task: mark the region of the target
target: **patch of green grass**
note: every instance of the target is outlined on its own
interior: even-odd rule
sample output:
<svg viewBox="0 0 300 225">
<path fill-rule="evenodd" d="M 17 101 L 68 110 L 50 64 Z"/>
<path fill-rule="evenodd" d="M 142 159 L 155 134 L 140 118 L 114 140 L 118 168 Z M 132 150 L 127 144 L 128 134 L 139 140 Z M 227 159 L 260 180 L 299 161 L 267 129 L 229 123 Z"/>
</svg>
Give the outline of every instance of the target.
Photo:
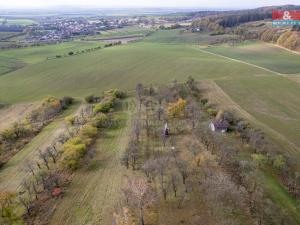
<svg viewBox="0 0 300 225">
<path fill-rule="evenodd" d="M 131 26 L 129 27 L 125 27 L 123 28 L 106 31 L 102 31 L 101 34 L 92 36 L 88 36 L 89 40 L 91 38 L 98 38 L 115 37 L 122 36 L 139 35 L 144 35 L 146 34 L 151 30 L 146 28 L 135 26 Z"/>
<path fill-rule="evenodd" d="M 227 45 L 223 45 L 211 47 L 207 48 L 208 51 L 215 53 L 235 59 L 241 60 L 250 63 L 267 68 L 280 73 L 289 74 L 295 74 L 300 72 L 300 55 L 298 55 L 272 45 L 260 42 L 256 42 L 250 41 L 252 42 L 246 42 L 242 44 L 237 45 L 236 47 L 232 47 Z"/>
<path fill-rule="evenodd" d="M 268 193 L 270 198 L 283 209 L 287 212 L 288 215 L 292 217 L 292 219 L 296 224 L 300 224 L 300 216 L 299 218 L 300 212 L 299 203 L 296 199 L 292 198 L 285 188 L 282 186 L 274 176 L 267 172 L 266 173 L 262 173 L 262 180 L 261 180 Z"/>
<path fill-rule="evenodd" d="M 0 18 L 0 23 L 1 23 L 5 20 L 7 25 L 20 25 L 25 26 L 35 24 L 37 24 L 37 22 L 33 20 L 29 19 L 5 19 L 1 18 L 3 19 Z"/>
<path fill-rule="evenodd" d="M 183 32 L 178 29 L 174 29 L 176 30 L 160 30 L 154 33 L 145 39 L 144 41 L 147 42 L 161 43 L 168 44 L 188 44 L 199 45 L 197 44 L 203 45 L 207 45 L 214 41 L 221 39 L 233 37 L 232 35 L 228 35 L 210 36 L 207 32 L 206 34 L 200 33 Z"/>
<path fill-rule="evenodd" d="M 21 61 L 13 58 L 9 58 L 0 55 L 0 76 L 4 74 L 15 70 L 23 67 L 24 65 L 25 64 Z"/>
<path fill-rule="evenodd" d="M 2 39 L 6 39 L 12 36 L 20 34 L 19 32 L 0 32 L 0 41 Z"/>
<path fill-rule="evenodd" d="M 57 55 L 62 55 L 66 54 L 66 55 L 71 51 L 75 52 L 91 48 L 97 47 L 103 45 L 99 42 L 89 41 L 90 42 L 84 41 L 69 41 L 71 42 L 67 42 L 59 44 L 46 45 L 34 47 L 28 47 L 19 49 L 15 49 L 5 50 L 0 51 L 0 57 L 2 56 L 4 57 L 17 59 L 30 64 L 37 63 L 43 61 L 44 61 L 49 57 L 54 57 Z"/>
</svg>

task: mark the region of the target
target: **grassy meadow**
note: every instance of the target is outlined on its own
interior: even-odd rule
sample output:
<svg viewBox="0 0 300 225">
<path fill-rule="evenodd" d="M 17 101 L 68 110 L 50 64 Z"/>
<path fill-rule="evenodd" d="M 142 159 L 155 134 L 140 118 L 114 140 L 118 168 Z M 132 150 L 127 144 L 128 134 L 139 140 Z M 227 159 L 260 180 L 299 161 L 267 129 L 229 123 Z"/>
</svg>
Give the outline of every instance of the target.
<svg viewBox="0 0 300 225">
<path fill-rule="evenodd" d="M 6 24 L 9 25 L 20 25 L 24 26 L 29 25 L 36 24 L 37 22 L 33 20 L 29 19 L 6 19 Z M 0 23 L 1 23 L 5 20 L 2 18 L 0 18 Z"/>
</svg>

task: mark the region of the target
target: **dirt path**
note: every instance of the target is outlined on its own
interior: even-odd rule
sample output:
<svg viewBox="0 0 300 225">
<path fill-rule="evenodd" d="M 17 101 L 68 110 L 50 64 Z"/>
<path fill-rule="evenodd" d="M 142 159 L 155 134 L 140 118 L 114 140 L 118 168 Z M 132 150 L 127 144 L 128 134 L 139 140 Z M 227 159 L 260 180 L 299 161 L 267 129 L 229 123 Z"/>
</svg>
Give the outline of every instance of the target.
<svg viewBox="0 0 300 225">
<path fill-rule="evenodd" d="M 120 158 L 126 146 L 128 139 L 128 133 L 129 125 L 125 128 L 123 128 L 106 131 L 97 141 L 95 145 L 96 150 L 96 154 L 89 168 L 77 172 L 68 188 L 68 190 L 63 199 L 58 203 L 53 216 L 49 225 L 107 225 L 112 223 L 112 215 L 114 211 L 114 207 L 118 200 L 121 192 L 122 182 L 125 172 L 120 163 Z"/>
<path fill-rule="evenodd" d="M 20 189 L 22 181 L 29 173 L 26 169 L 26 162 L 33 161 L 38 158 L 38 149 L 42 149 L 50 145 L 60 133 L 64 131 L 64 117 L 72 113 L 77 109 L 77 113 L 81 107 L 78 108 L 78 104 L 73 106 L 58 117 L 41 131 L 36 137 L 11 159 L 10 159 L 0 171 L 0 190 L 11 191 L 16 191 Z"/>
<path fill-rule="evenodd" d="M 28 113 L 37 108 L 38 108 L 39 104 L 40 103 L 30 103 L 26 104 L 18 104 L 10 106 L 0 110 L 0 132 L 9 127 L 15 122 L 16 122 L 24 118 Z"/>
<path fill-rule="evenodd" d="M 300 150 L 298 146 L 292 142 L 288 140 L 285 136 L 278 132 L 274 130 L 265 124 L 261 122 L 254 117 L 245 110 L 230 98 L 214 81 L 209 80 L 201 82 L 202 88 L 206 90 L 206 97 L 213 103 L 215 103 L 220 106 L 224 109 L 228 109 L 233 111 L 250 122 L 258 126 L 270 134 L 276 139 L 280 141 L 280 143 L 284 143 L 284 144 L 291 153 L 295 153 L 298 155 L 300 154 Z"/>
</svg>

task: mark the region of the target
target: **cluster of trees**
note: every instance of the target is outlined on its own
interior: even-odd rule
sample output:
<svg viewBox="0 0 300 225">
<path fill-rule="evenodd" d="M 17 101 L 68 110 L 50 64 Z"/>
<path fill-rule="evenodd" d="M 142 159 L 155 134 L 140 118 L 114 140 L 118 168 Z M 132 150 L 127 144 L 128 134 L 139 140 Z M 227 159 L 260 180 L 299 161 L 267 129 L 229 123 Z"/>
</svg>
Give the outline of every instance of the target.
<svg viewBox="0 0 300 225">
<path fill-rule="evenodd" d="M 231 15 L 227 15 L 223 17 L 219 18 L 218 18 L 216 22 L 221 26 L 225 28 L 228 27 L 232 27 L 236 26 L 240 24 L 254 21 L 258 21 L 272 18 L 272 13 L 270 12 L 249 12 L 250 11 L 241 14 Z"/>
<path fill-rule="evenodd" d="M 173 198 L 177 198 L 180 203 L 183 193 L 188 192 L 188 178 L 193 174 L 188 162 L 179 155 L 179 151 L 173 146 L 166 146 L 166 141 L 163 132 L 163 126 L 168 116 L 168 111 L 176 112 L 174 118 L 174 114 L 170 115 L 170 119 L 190 118 L 193 114 L 193 110 L 189 110 L 189 116 L 186 116 L 190 105 L 187 101 L 181 98 L 178 92 L 182 91 L 181 95 L 185 95 L 180 86 L 182 85 L 175 82 L 172 87 L 162 87 L 156 90 L 153 87 L 147 88 L 140 84 L 136 86 L 137 111 L 132 122 L 132 129 L 130 135 L 130 140 L 122 158 L 122 163 L 126 168 L 145 173 L 139 177 L 130 177 L 128 183 L 123 189 L 125 200 L 127 216 L 130 217 L 130 211 L 139 219 L 139 224 L 145 224 L 144 219 L 144 211 L 149 209 L 152 205 L 158 203 L 160 198 L 166 201 Z M 150 143 L 156 140 L 163 141 L 166 151 L 155 151 L 150 147 Z M 124 207 L 119 213 L 115 215 L 116 224 L 122 224 L 122 219 L 124 215 Z M 155 191 L 155 187 L 159 187 Z"/>
<path fill-rule="evenodd" d="M 87 105 L 80 110 L 76 115 L 66 117 L 67 126 L 65 128 L 55 139 L 49 146 L 38 151 L 38 159 L 26 163 L 25 169 L 31 175 L 24 178 L 22 185 L 22 190 L 18 193 L 12 193 L 0 192 L 0 208 L 3 212 L 2 219 L 11 223 L 17 220 L 21 220 L 21 218 L 16 216 L 16 209 L 20 206 L 24 207 L 27 215 L 32 215 L 32 211 L 39 208 L 43 205 L 46 204 L 44 200 L 45 195 L 54 198 L 62 194 L 62 188 L 67 181 L 71 171 L 75 170 L 84 164 L 88 164 L 95 154 L 93 149 L 89 147 L 93 144 L 100 129 L 105 128 L 111 125 L 109 121 L 112 118 L 108 115 L 94 112 L 94 105 Z M 48 100 L 46 104 L 52 104 L 52 101 Z M 7 196 L 5 198 L 1 196 Z"/>
<path fill-rule="evenodd" d="M 0 133 L 0 153 L 1 151 L 0 164 L 5 163 L 12 155 L 21 149 L 24 145 L 30 141 L 30 139 L 39 133 L 45 125 L 52 121 L 57 114 L 66 109 L 69 105 L 73 103 L 73 99 L 70 97 L 64 97 L 60 99 L 53 97 L 46 97 L 42 102 L 41 106 L 34 110 L 25 117 L 22 121 L 14 123 L 11 127 L 4 130 Z"/>
<path fill-rule="evenodd" d="M 164 30 L 170 30 L 182 28 L 182 27 L 183 26 L 178 23 L 174 24 L 170 25 L 172 26 L 167 26 L 167 27 L 163 25 L 161 25 L 160 24 L 159 29 Z"/>
</svg>

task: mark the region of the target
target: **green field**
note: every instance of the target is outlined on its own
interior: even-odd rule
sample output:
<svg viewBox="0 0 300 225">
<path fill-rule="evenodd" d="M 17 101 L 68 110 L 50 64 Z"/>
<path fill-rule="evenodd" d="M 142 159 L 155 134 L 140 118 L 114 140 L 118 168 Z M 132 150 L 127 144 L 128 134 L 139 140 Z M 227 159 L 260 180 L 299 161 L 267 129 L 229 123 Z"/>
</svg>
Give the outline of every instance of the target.
<svg viewBox="0 0 300 225">
<path fill-rule="evenodd" d="M 183 82 L 190 75 L 198 79 L 213 79 L 227 77 L 238 77 L 251 76 L 252 74 L 261 75 L 266 74 L 266 71 L 238 63 L 200 52 L 196 49 L 181 45 L 168 45 L 152 43 L 143 43 L 139 43 L 109 48 L 82 55 L 44 62 L 28 66 L 22 69 L 1 77 L 0 82 L 0 101 L 6 101 L 10 103 L 30 100 L 39 99 L 48 94 L 59 95 L 72 95 L 82 97 L 92 93 L 98 93 L 109 88 L 134 89 L 136 82 L 151 83 L 170 82 L 173 78 Z M 218 63 L 219 67 L 211 66 Z"/>
<path fill-rule="evenodd" d="M 0 32 L 0 41 L 2 39 L 6 39 L 12 36 L 20 34 L 19 32 Z"/>
<path fill-rule="evenodd" d="M 163 31 L 158 31 L 153 35 L 150 36 L 145 39 L 145 42 L 151 42 L 167 44 L 189 44 L 198 45 L 196 44 L 206 45 L 210 44 L 212 42 L 222 39 L 228 39 L 234 37 L 233 35 L 229 35 L 211 36 L 207 33 L 208 34 L 204 34 L 185 32 L 181 32 L 177 30 L 167 30 Z"/>
<path fill-rule="evenodd" d="M 287 139 L 300 147 L 299 133 L 300 129 L 300 85 L 292 81 L 282 77 L 277 77 L 271 76 L 269 77 L 248 77 L 244 79 L 240 79 L 220 80 L 216 81 L 219 86 L 236 102 L 244 109 L 256 118 L 257 120 L 262 122 L 287 138 Z"/>
<path fill-rule="evenodd" d="M 29 25 L 36 24 L 37 22 L 33 20 L 29 19 L 6 19 L 6 22 L 7 25 L 20 25 L 24 26 Z M 3 22 L 5 19 L 1 18 L 0 19 L 0 23 L 4 23 Z"/>
<path fill-rule="evenodd" d="M 26 64 L 33 64 L 47 60 L 47 58 L 55 58 L 56 55 L 63 55 L 61 56 L 67 55 L 71 51 L 76 52 L 91 48 L 97 47 L 103 45 L 99 42 L 93 41 L 74 41 L 70 42 L 67 42 L 60 44 L 47 45 L 34 47 L 27 47 L 19 49 L 0 50 L 0 75 L 8 72 L 13 71 L 22 67 Z M 1 47 L 1 41 L 0 44 Z"/>
<path fill-rule="evenodd" d="M 260 66 L 273 70 L 280 73 L 287 74 L 293 74 L 300 73 L 300 54 L 295 54 L 291 53 L 286 50 L 267 44 L 261 42 L 255 43 L 257 42 L 246 42 L 246 44 L 241 44 L 234 47 L 227 46 L 223 45 L 209 48 L 207 50 L 211 52 L 226 56 L 232 58 L 240 60 Z"/>
<path fill-rule="evenodd" d="M 144 35 L 146 34 L 151 30 L 149 29 L 136 26 L 132 26 L 134 27 L 126 27 L 118 29 L 111 30 L 105 31 L 101 31 L 101 34 L 92 36 L 88 36 L 89 40 L 91 38 L 100 38 L 113 37 L 122 36 L 139 35 Z"/>
<path fill-rule="evenodd" d="M 17 59 L 29 64 L 36 63 L 43 61 L 44 61 L 49 57 L 54 57 L 57 55 L 61 55 L 66 54 L 66 55 L 71 51 L 75 52 L 99 46 L 102 44 L 100 42 L 92 41 L 69 41 L 71 42 L 67 42 L 60 44 L 46 45 L 34 47 L 29 47 L 18 49 L 4 50 L 0 51 L 0 56 L 4 56 L 8 58 L 12 58 Z"/>
<path fill-rule="evenodd" d="M 0 56 L 0 76 L 4 74 L 15 70 L 20 68 L 24 66 L 24 63 L 22 61 L 12 58 L 8 58 L 4 56 Z"/>
</svg>

